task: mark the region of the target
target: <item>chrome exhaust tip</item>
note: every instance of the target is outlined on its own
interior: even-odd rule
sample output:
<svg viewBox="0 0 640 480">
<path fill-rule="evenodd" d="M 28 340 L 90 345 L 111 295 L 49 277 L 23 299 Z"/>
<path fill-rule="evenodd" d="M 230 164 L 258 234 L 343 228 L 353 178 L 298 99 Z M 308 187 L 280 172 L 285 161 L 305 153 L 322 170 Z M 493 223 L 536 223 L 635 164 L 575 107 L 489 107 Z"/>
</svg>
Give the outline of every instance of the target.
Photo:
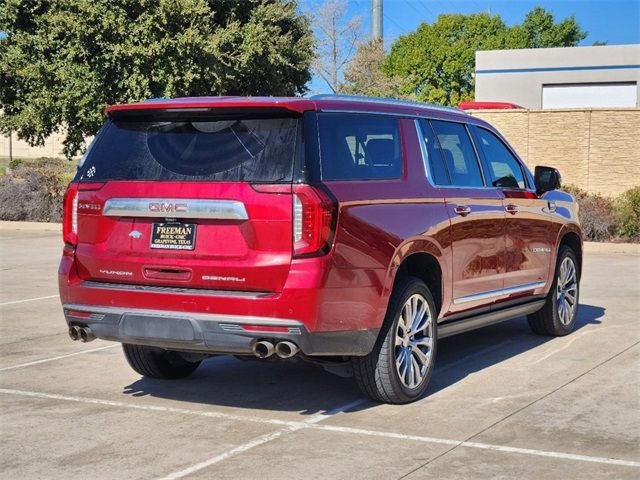
<svg viewBox="0 0 640 480">
<path fill-rule="evenodd" d="M 81 327 L 83 328 L 79 328 L 79 337 L 81 342 L 85 343 L 90 342 L 96 339 L 96 337 L 89 327 Z"/>
<path fill-rule="evenodd" d="M 271 342 L 265 341 L 257 341 L 253 346 L 253 353 L 259 358 L 267 358 L 273 355 L 275 351 L 275 347 Z"/>
<path fill-rule="evenodd" d="M 68 334 L 71 339 L 71 340 L 76 341 L 80 340 L 80 327 L 76 326 L 70 326 L 68 330 Z"/>
<path fill-rule="evenodd" d="M 296 355 L 299 351 L 299 347 L 295 344 L 291 342 L 287 341 L 280 341 L 276 346 L 276 353 L 280 358 L 285 359 L 290 358 Z"/>
</svg>

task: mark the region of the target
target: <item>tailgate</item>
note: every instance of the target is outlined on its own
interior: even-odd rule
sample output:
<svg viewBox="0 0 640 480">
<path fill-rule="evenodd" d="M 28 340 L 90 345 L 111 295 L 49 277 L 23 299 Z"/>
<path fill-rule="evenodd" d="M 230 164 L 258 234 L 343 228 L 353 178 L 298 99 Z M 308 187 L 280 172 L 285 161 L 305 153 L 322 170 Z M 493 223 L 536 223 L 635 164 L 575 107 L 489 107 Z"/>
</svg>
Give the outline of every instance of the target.
<svg viewBox="0 0 640 480">
<path fill-rule="evenodd" d="M 193 288 L 232 289 L 254 291 L 281 291 L 287 276 L 292 254 L 292 206 L 291 193 L 259 193 L 248 183 L 195 183 L 108 182 L 100 190 L 80 191 L 78 205 L 78 242 L 76 254 L 80 276 L 87 280 L 175 286 L 186 285 Z"/>
</svg>

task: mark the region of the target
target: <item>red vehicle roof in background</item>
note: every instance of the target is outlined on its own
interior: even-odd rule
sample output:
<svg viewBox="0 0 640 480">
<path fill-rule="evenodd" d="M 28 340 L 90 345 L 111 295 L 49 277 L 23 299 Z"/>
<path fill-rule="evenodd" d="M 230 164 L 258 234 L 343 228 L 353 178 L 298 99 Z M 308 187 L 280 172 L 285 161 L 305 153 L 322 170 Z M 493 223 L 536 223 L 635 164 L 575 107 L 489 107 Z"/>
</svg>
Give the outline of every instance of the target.
<svg viewBox="0 0 640 480">
<path fill-rule="evenodd" d="M 505 102 L 495 102 L 473 101 L 468 101 L 462 102 L 457 107 L 462 110 L 485 109 L 523 109 L 524 107 L 518 105 L 513 103 Z"/>
<path fill-rule="evenodd" d="M 105 115 L 120 111 L 162 109 L 232 108 L 239 108 L 256 107 L 260 108 L 277 107 L 283 108 L 300 113 L 311 110 L 357 110 L 404 114 L 421 114 L 437 112 L 455 116 L 468 116 L 465 112 L 454 108 L 415 102 L 389 99 L 335 95 L 320 95 L 312 97 L 242 97 L 238 96 L 216 97 L 190 97 L 167 99 L 153 99 L 136 103 L 106 106 Z"/>
</svg>

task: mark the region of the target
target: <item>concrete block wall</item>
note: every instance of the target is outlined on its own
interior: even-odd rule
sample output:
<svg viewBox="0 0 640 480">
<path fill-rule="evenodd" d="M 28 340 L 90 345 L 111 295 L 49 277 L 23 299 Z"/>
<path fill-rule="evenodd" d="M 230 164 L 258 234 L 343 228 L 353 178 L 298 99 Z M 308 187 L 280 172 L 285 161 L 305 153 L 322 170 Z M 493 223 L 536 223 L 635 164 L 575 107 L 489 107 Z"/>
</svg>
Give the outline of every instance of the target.
<svg viewBox="0 0 640 480">
<path fill-rule="evenodd" d="M 469 112 L 491 123 L 504 135 L 520 156 L 532 170 L 537 165 L 554 166 L 560 170 L 565 184 L 572 184 L 590 192 L 610 196 L 614 196 L 640 184 L 640 109 L 578 109 L 556 110 L 476 110 Z"/>
<path fill-rule="evenodd" d="M 532 170 L 537 165 L 549 165 L 560 169 L 564 184 L 572 184 L 590 192 L 610 196 L 615 196 L 630 188 L 640 185 L 640 109 L 629 109 L 509 110 L 476 110 L 469 113 L 484 119 L 496 127 L 506 138 Z M 14 133 L 13 140 L 13 158 L 62 157 L 62 134 L 55 134 L 48 138 L 43 147 L 31 147 L 23 141 L 17 139 Z M 0 157 L 9 157 L 9 137 L 0 136 Z"/>
</svg>

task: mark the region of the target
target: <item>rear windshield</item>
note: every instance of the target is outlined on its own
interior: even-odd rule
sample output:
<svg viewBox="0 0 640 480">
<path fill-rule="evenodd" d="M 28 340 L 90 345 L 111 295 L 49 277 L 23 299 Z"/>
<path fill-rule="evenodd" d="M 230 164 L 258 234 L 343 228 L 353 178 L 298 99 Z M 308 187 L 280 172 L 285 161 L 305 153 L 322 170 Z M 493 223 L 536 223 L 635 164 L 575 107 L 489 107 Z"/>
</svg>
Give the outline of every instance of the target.
<svg viewBox="0 0 640 480">
<path fill-rule="evenodd" d="M 299 120 L 295 118 L 266 118 L 244 119 L 194 118 L 188 119 L 171 120 L 149 119 L 137 121 L 128 119 L 108 121 L 88 150 L 79 168 L 76 180 L 89 181 L 126 180 L 288 182 L 292 181 L 299 125 Z"/>
</svg>

